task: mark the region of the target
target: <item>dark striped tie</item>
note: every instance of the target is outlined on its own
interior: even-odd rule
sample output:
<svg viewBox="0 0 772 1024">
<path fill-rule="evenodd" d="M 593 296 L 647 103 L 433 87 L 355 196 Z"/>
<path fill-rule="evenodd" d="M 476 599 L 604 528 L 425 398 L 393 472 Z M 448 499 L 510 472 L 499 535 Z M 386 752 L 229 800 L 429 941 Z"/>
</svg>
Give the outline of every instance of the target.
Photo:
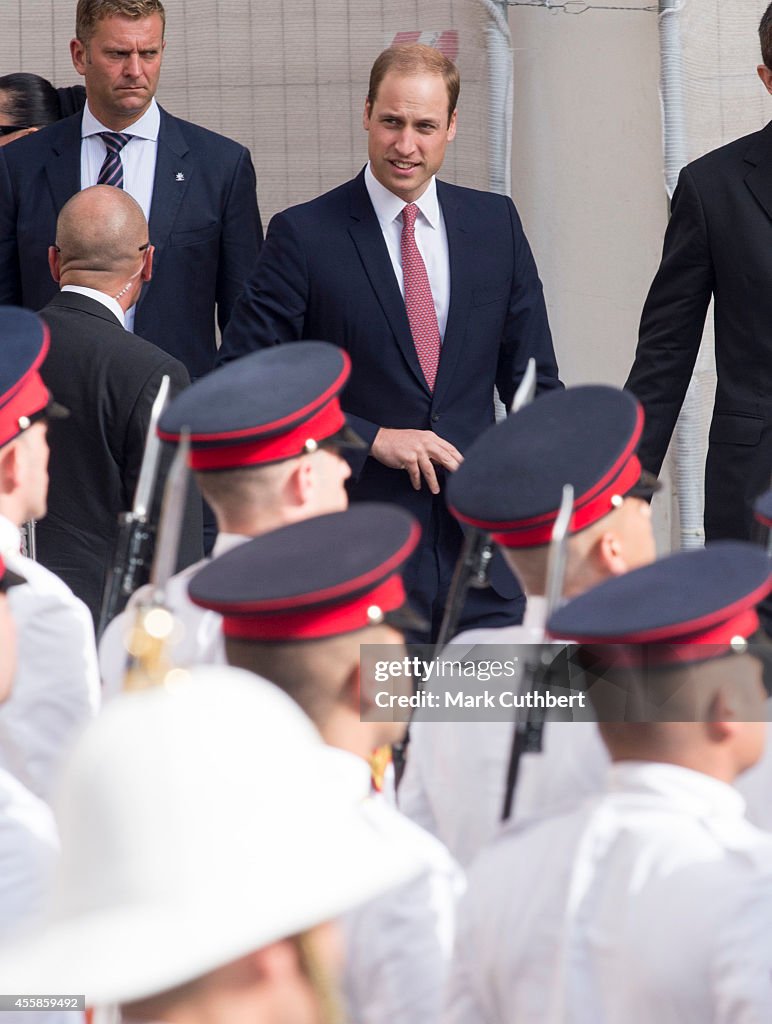
<svg viewBox="0 0 772 1024">
<path fill-rule="evenodd" d="M 100 136 L 104 140 L 107 150 L 106 155 L 98 176 L 97 184 L 104 185 L 110 185 L 122 189 L 124 185 L 124 175 L 120 152 L 133 136 L 124 133 L 108 132 L 100 132 Z"/>
</svg>

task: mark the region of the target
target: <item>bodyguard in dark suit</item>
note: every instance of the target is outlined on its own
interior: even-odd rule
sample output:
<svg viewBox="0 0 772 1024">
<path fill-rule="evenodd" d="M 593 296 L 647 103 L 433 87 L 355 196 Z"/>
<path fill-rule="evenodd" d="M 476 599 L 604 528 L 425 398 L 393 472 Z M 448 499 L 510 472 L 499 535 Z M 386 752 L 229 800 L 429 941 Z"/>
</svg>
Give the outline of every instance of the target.
<svg viewBox="0 0 772 1024">
<path fill-rule="evenodd" d="M 252 349 L 313 336 L 340 345 L 351 355 L 352 375 L 341 401 L 356 431 L 365 439 L 370 449 L 352 460 L 351 500 L 391 500 L 411 511 L 421 523 L 424 540 L 405 572 L 412 602 L 437 630 L 461 538 L 461 530 L 445 508 L 445 476 L 459 465 L 465 448 L 494 418 L 493 385 L 508 405 L 531 355 L 536 358 L 540 388 L 560 387 L 540 281 L 515 208 L 508 198 L 444 184 L 434 177 L 455 134 L 458 74 L 453 64 L 430 47 L 410 46 L 385 50 L 373 67 L 365 115 L 370 163 L 360 176 L 314 201 L 286 211 L 272 220 L 260 259 L 224 335 L 221 359 L 231 359 Z M 514 580 L 502 563 L 494 574 L 495 590 L 472 594 L 463 623 L 498 625 L 520 620 L 523 601 Z"/>
<path fill-rule="evenodd" d="M 71 52 L 74 66 L 85 78 L 88 100 L 86 110 L 3 149 L 0 155 L 0 303 L 17 303 L 38 310 L 55 292 L 46 264 L 46 251 L 53 238 L 57 215 L 66 201 L 80 189 L 100 182 L 124 187 L 142 206 L 156 250 L 155 274 L 127 325 L 183 362 L 193 378 L 211 370 L 215 355 L 215 306 L 220 329 L 224 328 L 257 254 L 262 236 L 255 191 L 255 176 L 249 152 L 240 144 L 167 114 L 154 102 L 163 52 L 164 10 L 159 0 L 143 0 L 144 16 L 136 17 L 137 4 L 126 1 L 126 14 L 116 14 L 115 2 L 106 10 L 105 0 L 80 0 Z"/>
<path fill-rule="evenodd" d="M 718 382 L 710 434 L 705 483 L 705 532 L 707 540 L 751 537 L 753 500 L 769 487 L 772 470 L 772 123 L 764 129 L 709 153 L 683 168 L 675 193 L 661 263 L 644 306 L 635 361 L 626 385 L 645 406 L 646 420 L 639 454 L 645 469 L 659 473 L 695 364 L 710 298 L 714 297 L 715 349 Z M 772 93 L 772 4 L 761 19 L 760 32 L 764 62 L 757 70 L 767 90 Z"/>
<path fill-rule="evenodd" d="M 50 454 L 48 512 L 36 527 L 38 560 L 66 581 L 98 619 L 105 577 L 117 535 L 119 514 L 131 508 L 143 454 L 151 408 L 164 374 L 169 375 L 173 395 L 190 382 L 184 365 L 150 343 L 125 330 L 125 313 L 136 301 L 145 280 L 150 280 L 154 252 L 147 242 L 147 225 L 139 205 L 126 193 L 105 185 L 78 192 L 65 206 L 59 217 L 55 246 L 50 249 L 51 273 L 62 289 L 40 313 L 51 332 L 51 347 L 40 373 L 49 389 L 56 389 L 71 415 L 65 420 L 53 422 L 49 429 Z M 201 501 L 196 492 L 189 500 L 181 542 L 179 568 L 197 561 L 202 555 Z M 161 467 L 162 480 L 171 457 L 168 453 Z"/>
</svg>

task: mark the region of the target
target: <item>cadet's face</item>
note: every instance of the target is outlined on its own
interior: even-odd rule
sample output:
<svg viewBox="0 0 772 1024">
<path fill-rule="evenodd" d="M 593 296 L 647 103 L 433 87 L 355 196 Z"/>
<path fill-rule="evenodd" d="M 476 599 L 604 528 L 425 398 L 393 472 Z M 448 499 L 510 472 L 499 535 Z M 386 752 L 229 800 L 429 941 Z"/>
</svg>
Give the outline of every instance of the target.
<svg viewBox="0 0 772 1024">
<path fill-rule="evenodd" d="M 75 68 L 85 79 L 89 107 L 96 118 L 111 129 L 121 130 L 139 119 L 148 108 L 156 92 L 160 75 L 163 47 L 163 23 L 159 14 L 154 14 L 149 17 L 134 19 L 119 15 L 105 17 L 98 22 L 93 35 L 85 44 L 77 39 L 71 41 L 71 55 Z"/>
<path fill-rule="evenodd" d="M 6 593 L 0 593 L 0 703 L 9 697 L 16 666 L 16 637 L 14 625 L 11 617 L 9 602 Z"/>
<path fill-rule="evenodd" d="M 456 112 L 448 119 L 448 91 L 442 76 L 426 73 L 407 76 L 389 72 L 382 81 L 373 104 L 366 103 L 363 123 L 368 135 L 368 153 L 374 176 L 384 187 L 408 203 L 415 201 L 425 192 L 431 178 L 441 168 L 448 143 L 454 138 L 456 129 Z"/>
<path fill-rule="evenodd" d="M 48 469 L 49 450 L 47 440 L 47 425 L 43 420 L 33 424 L 18 438 L 19 450 L 19 457 L 22 463 L 22 488 L 27 511 L 24 520 L 44 518 L 47 509 Z"/>
</svg>

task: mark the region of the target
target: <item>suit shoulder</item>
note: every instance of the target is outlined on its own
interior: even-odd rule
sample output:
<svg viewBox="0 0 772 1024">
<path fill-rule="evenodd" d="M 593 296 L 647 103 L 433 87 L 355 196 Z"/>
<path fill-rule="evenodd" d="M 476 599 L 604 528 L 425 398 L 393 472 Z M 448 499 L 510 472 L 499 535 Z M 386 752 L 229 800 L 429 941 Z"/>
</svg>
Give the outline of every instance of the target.
<svg viewBox="0 0 772 1024">
<path fill-rule="evenodd" d="M 227 158 L 236 158 L 248 151 L 247 147 L 233 139 L 191 122 L 176 117 L 164 111 L 164 119 L 167 123 L 167 127 L 175 127 L 183 136 L 190 147 L 196 150 L 208 150 L 217 151 L 218 159 Z"/>
<path fill-rule="evenodd" d="M 325 193 L 310 200 L 290 207 L 276 215 L 293 222 L 303 223 L 307 221 L 314 222 L 321 216 L 328 215 L 336 216 L 341 209 L 348 208 L 349 204 L 357 189 L 357 180 L 355 179 L 344 183 Z"/>
<path fill-rule="evenodd" d="M 463 206 L 477 206 L 484 209 L 498 210 L 506 206 L 514 206 L 510 197 L 502 194 L 453 184 L 438 180 L 437 185 L 440 201 L 454 201 Z"/>
<path fill-rule="evenodd" d="M 2 154 L 9 169 L 41 166 L 52 150 L 73 137 L 78 138 L 80 133 L 81 112 L 56 122 L 18 140 L 13 145 L 3 147 Z"/>
<path fill-rule="evenodd" d="M 706 174 L 714 174 L 723 170 L 733 170 L 736 166 L 745 164 L 748 157 L 754 163 L 756 157 L 761 155 L 765 151 L 772 152 L 772 123 L 765 128 L 734 140 L 703 155 L 690 162 L 687 166 L 688 171 L 697 179 Z"/>
</svg>

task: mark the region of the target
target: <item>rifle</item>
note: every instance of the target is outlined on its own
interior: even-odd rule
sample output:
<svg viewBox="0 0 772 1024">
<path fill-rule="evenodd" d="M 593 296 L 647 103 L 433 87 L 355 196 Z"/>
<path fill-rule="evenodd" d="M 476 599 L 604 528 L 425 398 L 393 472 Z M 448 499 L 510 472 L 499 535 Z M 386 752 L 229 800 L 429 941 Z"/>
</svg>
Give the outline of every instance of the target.
<svg viewBox="0 0 772 1024">
<path fill-rule="evenodd" d="M 163 684 L 173 667 L 167 655 L 168 645 L 174 634 L 177 623 L 167 604 L 166 591 L 168 582 L 175 569 L 186 502 L 188 479 L 188 457 L 190 446 L 190 432 L 186 429 L 181 432 L 179 444 L 166 481 L 159 524 L 156 548 L 151 573 L 149 599 L 137 606 L 134 624 L 128 642 L 129 657 L 124 682 L 124 690 L 135 690 Z"/>
<path fill-rule="evenodd" d="M 546 588 L 547 608 L 546 621 L 561 599 L 565 577 L 567 537 L 573 510 L 574 490 L 568 483 L 563 489 L 561 504 L 551 535 L 547 566 L 547 584 Z M 501 821 L 506 822 L 511 814 L 521 757 L 526 753 L 538 753 L 542 748 L 542 736 L 545 722 L 542 714 L 533 714 L 532 709 L 526 708 L 523 718 L 516 716 L 506 778 L 505 791 Z M 529 690 L 533 691 L 544 679 L 551 660 L 549 656 L 551 645 L 544 643 L 542 630 L 542 641 L 531 655 L 524 668 L 519 691 L 524 695 Z"/>
<path fill-rule="evenodd" d="M 22 524 L 20 529 L 21 537 L 21 554 L 25 557 L 37 562 L 36 543 L 36 519 L 31 519 Z"/>
<path fill-rule="evenodd" d="M 168 399 L 170 380 L 169 375 L 164 375 L 152 407 L 142 461 L 131 511 L 122 513 L 119 517 L 119 528 L 108 578 L 104 589 L 97 634 L 97 639 L 101 637 L 109 623 L 122 609 L 129 597 L 145 580 L 145 571 L 149 561 L 151 545 L 154 531 L 151 521 L 151 504 L 155 488 L 162 443 L 156 431 L 158 421 Z"/>
<path fill-rule="evenodd" d="M 469 588 L 483 589 L 489 586 L 489 567 L 495 551 L 488 532 L 471 526 L 466 531 L 461 553 L 455 567 L 449 593 L 435 647 L 435 655 L 439 654 L 446 644 L 456 633 Z M 530 357 L 525 372 L 514 397 L 508 414 L 513 415 L 533 400 L 536 387 L 536 361 Z"/>
</svg>

